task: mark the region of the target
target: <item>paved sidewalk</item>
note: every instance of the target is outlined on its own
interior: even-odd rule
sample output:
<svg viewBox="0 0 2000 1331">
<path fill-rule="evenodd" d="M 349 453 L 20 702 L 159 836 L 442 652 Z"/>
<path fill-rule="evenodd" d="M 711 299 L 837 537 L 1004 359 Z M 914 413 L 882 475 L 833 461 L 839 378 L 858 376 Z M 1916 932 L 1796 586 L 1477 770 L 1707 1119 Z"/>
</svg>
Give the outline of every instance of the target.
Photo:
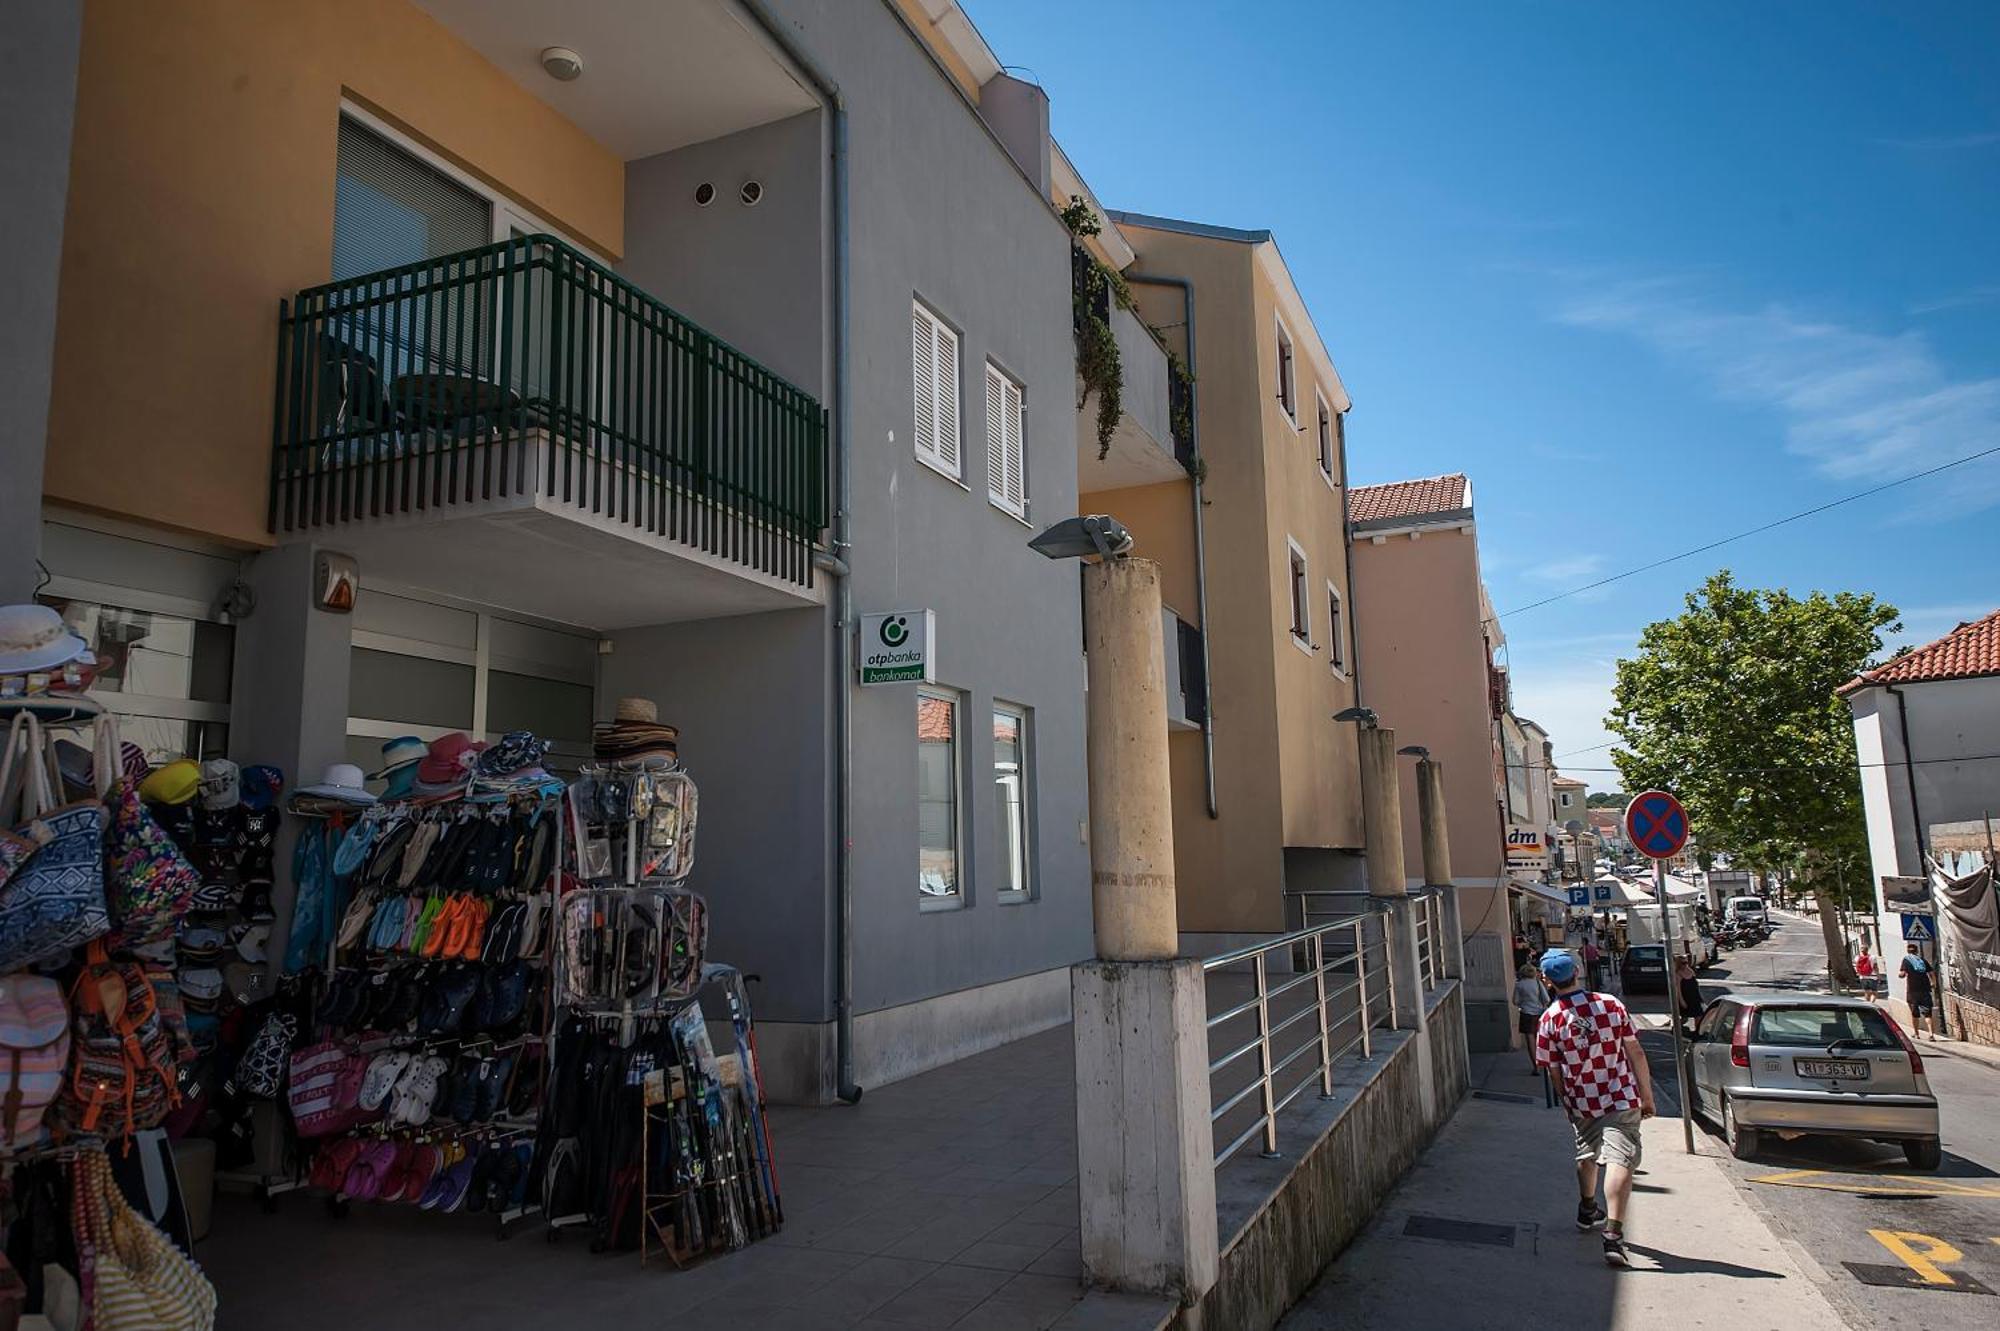
<svg viewBox="0 0 2000 1331">
<path fill-rule="evenodd" d="M 834 1331 L 841 1328 L 957 1329 L 961 1331 L 1153 1331 L 1173 1303 L 1086 1290 L 1079 1255 L 1072 1035 L 1066 1026 L 870 1091 L 857 1106 L 820 1109 L 774 1107 L 770 1118 L 786 1220 L 780 1234 L 679 1271 L 663 1260 L 642 1271 L 637 1253 L 595 1254 L 582 1234 L 548 1245 L 533 1229 L 498 1246 L 490 1219 L 358 1203 L 345 1221 L 330 1220 L 315 1197 L 290 1196 L 267 1218 L 246 1197 L 218 1197 L 213 1230 L 196 1253 L 219 1289 L 222 1330 L 283 1325 L 290 1331 L 425 1331 L 464 1326 L 671 1328 L 676 1331 Z"/>
<path fill-rule="evenodd" d="M 1431 1328 L 1574 1326 L 1601 1328 L 1838 1328 L 1844 1324 L 1810 1278 L 1748 1205 L 1713 1159 L 1715 1143 L 1697 1134 L 1698 1157 L 1684 1155 L 1678 1119 L 1654 1119 L 1644 1127 L 1645 1160 L 1635 1191 L 1627 1230 L 1634 1266 L 1621 1272 L 1605 1265 L 1598 1236 L 1574 1230 L 1573 1138 L 1561 1112 L 1546 1106 L 1543 1085 L 1519 1053 L 1473 1057 L 1473 1094 L 1385 1203 L 1371 1225 L 1280 1324 L 1291 1331 L 1370 1327 Z"/>
</svg>

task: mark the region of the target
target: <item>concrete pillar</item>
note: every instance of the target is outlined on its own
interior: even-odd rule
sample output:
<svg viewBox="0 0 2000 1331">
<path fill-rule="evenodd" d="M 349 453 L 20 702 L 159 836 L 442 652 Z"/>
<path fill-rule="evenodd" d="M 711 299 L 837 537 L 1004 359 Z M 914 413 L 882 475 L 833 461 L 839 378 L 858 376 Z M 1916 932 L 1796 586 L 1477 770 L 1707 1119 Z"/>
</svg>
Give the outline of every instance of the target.
<svg viewBox="0 0 2000 1331">
<path fill-rule="evenodd" d="M 1442 764 L 1425 757 L 1417 763 L 1417 787 L 1425 884 L 1437 891 L 1436 906 L 1444 912 L 1440 931 L 1445 955 L 1441 959 L 1443 974 L 1461 980 L 1465 975 L 1461 910 L 1451 868 Z"/>
<path fill-rule="evenodd" d="M 61 262 L 82 21 L 82 0 L 44 0 L 34 4 L 8 7 L 6 40 L 0 42 L 0 177 L 8 182 L 8 202 L 0 211 L 0 309 L 0 524 L 0 604 L 26 602 L 37 587 L 44 463 L 54 357 Z"/>
<path fill-rule="evenodd" d="M 1178 950 L 1171 790 L 1158 565 L 1146 559 L 1119 559 L 1084 566 L 1083 597 L 1088 664 L 1087 731 L 1092 898 L 1096 955 L 1104 960 L 1153 961 L 1173 958 Z"/>
<path fill-rule="evenodd" d="M 1423 1030 L 1423 990 L 1417 950 L 1417 919 L 1407 892 L 1394 729 L 1363 726 L 1358 735 L 1369 891 L 1386 922 L 1390 982 L 1394 988 L 1397 1029 Z"/>
<path fill-rule="evenodd" d="M 1073 967 L 1073 1024 L 1076 1056 L 1081 1255 L 1091 1284 L 1138 1293 L 1163 1294 L 1191 1303 L 1215 1283 L 1219 1258 L 1205 1015 L 1204 975 L 1198 959 L 1143 962 L 1089 961 Z"/>
</svg>

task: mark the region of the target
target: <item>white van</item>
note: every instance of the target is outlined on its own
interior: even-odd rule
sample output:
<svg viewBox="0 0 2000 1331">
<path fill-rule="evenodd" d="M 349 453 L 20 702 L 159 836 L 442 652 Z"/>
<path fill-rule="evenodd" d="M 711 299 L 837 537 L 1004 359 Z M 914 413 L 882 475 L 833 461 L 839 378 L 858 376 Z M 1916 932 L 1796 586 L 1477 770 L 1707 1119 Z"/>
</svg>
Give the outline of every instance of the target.
<svg viewBox="0 0 2000 1331">
<path fill-rule="evenodd" d="M 1736 920 L 1753 920 L 1760 923 L 1768 923 L 1766 904 L 1761 898 L 1754 896 L 1738 896 L 1728 900 L 1725 907 L 1725 914 L 1730 918 Z"/>
</svg>

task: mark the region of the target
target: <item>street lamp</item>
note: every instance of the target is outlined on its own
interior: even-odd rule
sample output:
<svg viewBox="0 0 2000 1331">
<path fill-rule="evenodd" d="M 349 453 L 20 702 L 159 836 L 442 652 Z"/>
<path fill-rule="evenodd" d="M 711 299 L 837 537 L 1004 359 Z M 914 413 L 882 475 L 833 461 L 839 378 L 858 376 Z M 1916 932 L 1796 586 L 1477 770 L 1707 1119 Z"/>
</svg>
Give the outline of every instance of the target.
<svg viewBox="0 0 2000 1331">
<path fill-rule="evenodd" d="M 1128 557 L 1134 544 L 1132 535 L 1124 525 L 1109 515 L 1099 514 L 1066 518 L 1050 526 L 1028 542 L 1031 548 L 1051 559 L 1096 557 L 1106 561 Z"/>
</svg>

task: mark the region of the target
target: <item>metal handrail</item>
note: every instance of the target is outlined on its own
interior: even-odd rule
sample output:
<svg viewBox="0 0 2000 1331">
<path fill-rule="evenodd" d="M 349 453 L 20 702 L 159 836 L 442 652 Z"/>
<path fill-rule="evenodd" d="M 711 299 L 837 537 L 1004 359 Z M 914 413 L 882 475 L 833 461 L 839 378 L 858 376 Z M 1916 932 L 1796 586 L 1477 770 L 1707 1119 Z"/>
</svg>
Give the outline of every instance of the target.
<svg viewBox="0 0 2000 1331">
<path fill-rule="evenodd" d="M 268 524 L 278 533 L 532 494 L 555 499 L 618 525 L 676 541 L 777 578 L 811 586 L 811 544 L 828 519 L 828 414 L 812 396 L 556 237 L 538 233 L 308 289 L 281 305 Z"/>
<path fill-rule="evenodd" d="M 1207 958 L 1202 962 L 1205 975 L 1248 964 L 1254 984 L 1254 996 L 1208 1017 L 1205 1026 L 1211 1038 L 1225 1024 L 1247 1015 L 1254 1017 L 1254 1032 L 1208 1065 L 1212 1088 L 1220 1074 L 1254 1053 L 1257 1069 L 1252 1080 L 1211 1107 L 1211 1124 L 1219 1126 L 1230 1113 L 1255 1097 L 1259 1111 L 1250 1125 L 1215 1152 L 1217 1169 L 1246 1144 L 1261 1135 L 1264 1156 L 1278 1155 L 1276 1116 L 1317 1080 L 1322 1098 L 1333 1096 L 1332 1065 L 1358 1045 L 1364 1057 L 1372 1055 L 1372 1034 L 1378 1025 L 1370 991 L 1371 982 L 1389 999 L 1388 1024 L 1395 1024 L 1394 987 L 1386 982 L 1390 919 L 1367 912 L 1298 930 Z M 1311 984 L 1310 1005 L 1273 1020 L 1271 1001 Z M 1316 1029 L 1295 1047 L 1279 1055 L 1272 1042 L 1311 1016 Z M 1268 964 L 1273 954 L 1282 955 L 1288 965 L 1303 960 L 1304 969 L 1273 987 Z M 1356 995 L 1355 1011 L 1333 1017 L 1330 1004 L 1350 993 Z M 1354 1037 L 1335 1045 L 1335 1030 L 1353 1020 L 1358 1028 Z M 1280 1086 L 1280 1079 L 1310 1054 L 1314 1056 L 1293 1082 Z M 1380 917 L 1385 932 L 1380 940 L 1369 940 L 1369 922 Z M 1351 966 L 1351 974 L 1329 986 L 1328 972 Z M 1327 943 L 1337 935 L 1348 944 L 1345 951 L 1331 952 Z"/>
</svg>

